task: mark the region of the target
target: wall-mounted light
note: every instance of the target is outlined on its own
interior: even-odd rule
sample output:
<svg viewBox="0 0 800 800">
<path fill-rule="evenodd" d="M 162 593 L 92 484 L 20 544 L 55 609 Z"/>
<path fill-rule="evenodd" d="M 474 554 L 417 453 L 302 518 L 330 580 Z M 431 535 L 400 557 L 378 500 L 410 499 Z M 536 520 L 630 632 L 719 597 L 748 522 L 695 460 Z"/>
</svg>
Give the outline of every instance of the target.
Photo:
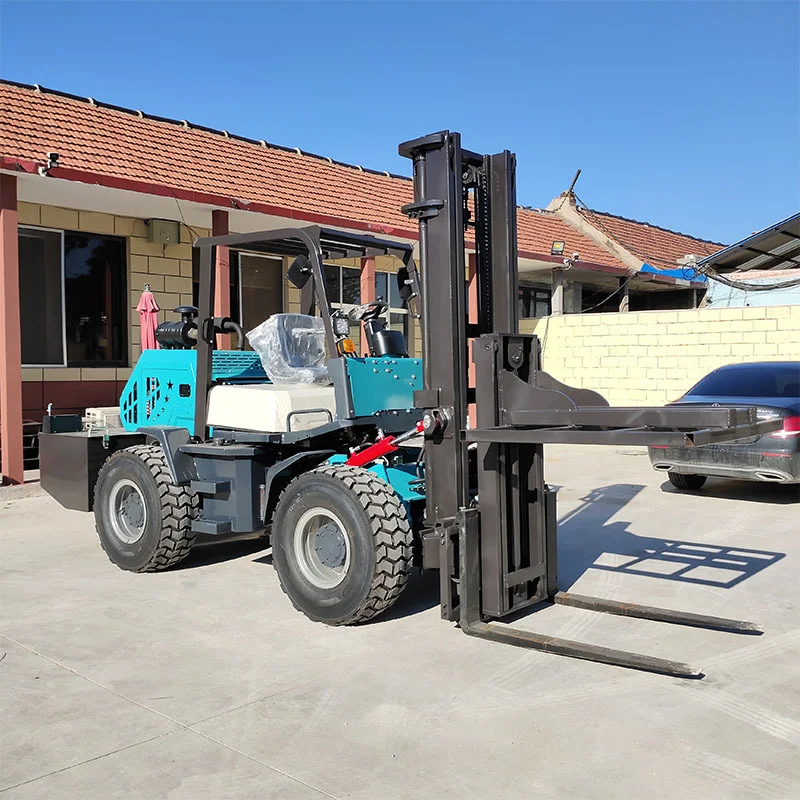
<svg viewBox="0 0 800 800">
<path fill-rule="evenodd" d="M 565 241 L 553 241 L 551 247 L 551 255 L 556 256 L 561 256 L 564 254 L 565 246 Z"/>
</svg>

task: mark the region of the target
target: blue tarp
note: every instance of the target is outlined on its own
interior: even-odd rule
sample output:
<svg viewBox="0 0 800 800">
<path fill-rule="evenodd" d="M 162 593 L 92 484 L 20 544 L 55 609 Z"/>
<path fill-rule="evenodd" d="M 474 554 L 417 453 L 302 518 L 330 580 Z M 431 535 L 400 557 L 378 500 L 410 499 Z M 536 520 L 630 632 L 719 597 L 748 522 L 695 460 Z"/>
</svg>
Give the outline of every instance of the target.
<svg viewBox="0 0 800 800">
<path fill-rule="evenodd" d="M 655 274 L 659 274 L 675 278 L 700 282 L 707 282 L 706 276 L 698 274 L 693 268 L 687 267 L 672 269 L 667 269 L 655 268 L 644 262 L 639 272 Z"/>
</svg>

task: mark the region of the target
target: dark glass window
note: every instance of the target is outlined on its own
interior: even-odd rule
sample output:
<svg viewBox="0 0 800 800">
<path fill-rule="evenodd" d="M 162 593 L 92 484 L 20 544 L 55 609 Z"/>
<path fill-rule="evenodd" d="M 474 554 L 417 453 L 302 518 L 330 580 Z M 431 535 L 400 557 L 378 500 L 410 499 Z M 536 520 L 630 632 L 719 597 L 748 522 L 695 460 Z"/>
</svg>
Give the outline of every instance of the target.
<svg viewBox="0 0 800 800">
<path fill-rule="evenodd" d="M 324 263 L 323 267 L 326 291 L 328 299 L 330 303 L 337 303 L 341 302 L 341 292 L 340 267 Z"/>
<path fill-rule="evenodd" d="M 375 294 L 376 299 L 389 303 L 389 290 L 388 288 L 390 276 L 384 272 L 375 272 L 376 289 Z"/>
<path fill-rule="evenodd" d="M 400 289 L 396 273 L 389 276 L 389 303 L 392 308 L 405 308 L 406 306 L 400 295 Z"/>
<path fill-rule="evenodd" d="M 19 236 L 22 345 L 23 363 L 27 365 L 80 366 L 123 366 L 128 363 L 127 344 L 128 306 L 125 239 L 118 237 L 79 233 L 20 228 Z"/>
<path fill-rule="evenodd" d="M 800 367 L 796 364 L 747 364 L 733 365 L 716 370 L 705 377 L 688 392 L 686 396 L 727 397 L 764 397 L 791 398 L 800 395 Z"/>
<path fill-rule="evenodd" d="M 361 302 L 361 289 L 360 285 L 361 273 L 360 269 L 342 267 L 342 297 L 341 302 L 345 304 L 359 305 Z"/>
<path fill-rule="evenodd" d="M 65 322 L 68 366 L 123 365 L 127 363 L 127 299 L 125 242 L 123 238 L 71 232 L 64 232 Z"/>
<path fill-rule="evenodd" d="M 545 317 L 551 315 L 551 293 L 549 289 L 538 287 L 524 286 L 520 286 L 518 291 L 519 301 L 519 316 L 521 319 Z"/>
<path fill-rule="evenodd" d="M 62 232 L 19 228 L 19 263 L 22 364 L 33 366 L 54 365 L 61 366 L 65 364 L 63 325 L 62 261 Z"/>
</svg>

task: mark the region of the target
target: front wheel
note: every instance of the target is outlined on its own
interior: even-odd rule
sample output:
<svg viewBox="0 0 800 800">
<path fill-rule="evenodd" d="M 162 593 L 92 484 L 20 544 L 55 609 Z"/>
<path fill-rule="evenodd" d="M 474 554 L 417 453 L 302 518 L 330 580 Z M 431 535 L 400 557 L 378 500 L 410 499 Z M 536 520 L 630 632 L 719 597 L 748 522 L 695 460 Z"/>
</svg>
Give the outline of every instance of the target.
<svg viewBox="0 0 800 800">
<path fill-rule="evenodd" d="M 313 620 L 332 625 L 352 624 L 370 619 L 388 608 L 395 602 L 406 585 L 412 558 L 412 534 L 404 506 L 392 488 L 368 470 L 341 465 L 323 467 L 304 474 L 292 481 L 281 496 L 273 517 L 272 530 L 273 560 L 281 586 L 296 608 Z"/>
<path fill-rule="evenodd" d="M 706 476 L 694 474 L 682 474 L 671 471 L 667 473 L 669 480 L 677 489 L 695 491 L 701 489 L 706 482 L 707 478 Z"/>
<path fill-rule="evenodd" d="M 188 555 L 195 537 L 191 527 L 198 505 L 197 496 L 186 487 L 174 484 L 161 447 L 156 445 L 138 445 L 114 453 L 102 466 L 96 486 L 94 506 L 96 525 L 101 545 L 112 562 L 124 570 L 139 572 L 150 572 L 163 570 L 176 564 Z"/>
</svg>

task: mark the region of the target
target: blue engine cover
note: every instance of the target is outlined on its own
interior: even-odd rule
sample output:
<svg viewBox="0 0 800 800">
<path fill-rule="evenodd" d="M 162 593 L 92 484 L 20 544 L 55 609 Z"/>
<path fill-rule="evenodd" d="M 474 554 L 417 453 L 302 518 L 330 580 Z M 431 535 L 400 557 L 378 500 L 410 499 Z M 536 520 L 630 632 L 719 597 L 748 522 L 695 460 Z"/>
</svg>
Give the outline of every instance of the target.
<svg viewBox="0 0 800 800">
<path fill-rule="evenodd" d="M 126 430 L 134 431 L 143 426 L 170 426 L 183 427 L 191 431 L 194 425 L 197 354 L 196 350 L 144 350 L 120 396 L 120 413 L 123 426 Z M 212 366 L 212 379 L 248 383 L 269 382 L 256 353 L 249 351 L 214 351 Z"/>
<path fill-rule="evenodd" d="M 422 359 L 403 357 L 385 357 L 375 358 L 366 358 L 349 358 L 345 360 L 351 391 L 355 416 L 370 416 L 380 411 L 389 410 L 410 410 L 414 408 L 413 392 L 423 388 Z"/>
</svg>

